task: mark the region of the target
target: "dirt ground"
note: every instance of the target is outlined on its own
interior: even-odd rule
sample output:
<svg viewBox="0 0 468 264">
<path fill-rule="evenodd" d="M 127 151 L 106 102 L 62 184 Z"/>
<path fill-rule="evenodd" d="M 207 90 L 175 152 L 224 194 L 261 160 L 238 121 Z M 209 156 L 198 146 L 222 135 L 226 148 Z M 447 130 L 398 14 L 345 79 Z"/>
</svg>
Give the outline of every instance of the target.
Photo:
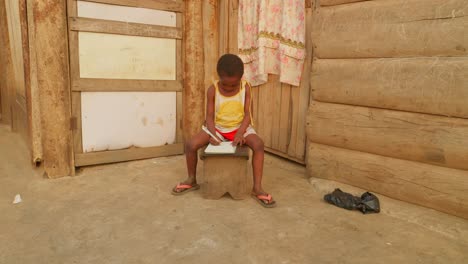
<svg viewBox="0 0 468 264">
<path fill-rule="evenodd" d="M 0 126 L 0 263 L 468 263 L 468 221 L 431 210 L 397 201 L 379 195 L 382 205 L 382 214 L 366 215 L 330 206 L 322 201 L 323 194 L 338 186 L 346 191 L 358 193 L 359 189 L 338 183 L 315 179 L 306 180 L 304 167 L 269 155 L 266 160 L 265 177 L 265 189 L 271 192 L 279 203 L 276 209 L 264 209 L 252 199 L 235 201 L 227 197 L 215 201 L 203 199 L 198 191 L 179 197 L 172 196 L 169 191 L 177 181 L 184 178 L 185 172 L 183 156 L 154 159 L 84 168 L 77 176 L 51 180 L 43 178 L 41 170 L 31 170 L 25 148 L 17 136 Z M 18 204 L 12 204 L 15 194 L 21 194 L 23 201 Z"/>
</svg>

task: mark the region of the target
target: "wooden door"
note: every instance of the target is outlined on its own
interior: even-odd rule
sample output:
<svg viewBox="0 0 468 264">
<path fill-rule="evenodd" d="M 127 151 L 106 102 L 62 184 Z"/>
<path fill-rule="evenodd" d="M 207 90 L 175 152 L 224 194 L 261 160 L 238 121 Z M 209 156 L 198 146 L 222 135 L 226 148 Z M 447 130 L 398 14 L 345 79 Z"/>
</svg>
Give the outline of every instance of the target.
<svg viewBox="0 0 468 264">
<path fill-rule="evenodd" d="M 182 18 L 184 5 L 183 1 L 133 0 L 96 0 L 84 1 L 68 0 L 70 60 L 72 99 L 72 121 L 74 141 L 75 167 L 179 154 L 183 153 L 182 118 L 182 102 L 183 92 L 182 37 L 183 33 Z"/>
</svg>

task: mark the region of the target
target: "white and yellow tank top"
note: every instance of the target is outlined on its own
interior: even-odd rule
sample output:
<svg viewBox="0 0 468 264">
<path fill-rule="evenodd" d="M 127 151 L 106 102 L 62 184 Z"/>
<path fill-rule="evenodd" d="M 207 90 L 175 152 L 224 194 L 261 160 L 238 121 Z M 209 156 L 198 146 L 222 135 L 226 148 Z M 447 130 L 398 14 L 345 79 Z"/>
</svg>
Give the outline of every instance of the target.
<svg viewBox="0 0 468 264">
<path fill-rule="evenodd" d="M 244 110 L 247 81 L 243 80 L 241 82 L 241 86 L 238 93 L 232 96 L 224 96 L 220 93 L 218 84 L 220 82 L 216 80 L 213 84 L 215 88 L 215 125 L 216 129 L 223 133 L 228 133 L 233 131 L 239 128 L 244 118 L 245 112 Z"/>
</svg>

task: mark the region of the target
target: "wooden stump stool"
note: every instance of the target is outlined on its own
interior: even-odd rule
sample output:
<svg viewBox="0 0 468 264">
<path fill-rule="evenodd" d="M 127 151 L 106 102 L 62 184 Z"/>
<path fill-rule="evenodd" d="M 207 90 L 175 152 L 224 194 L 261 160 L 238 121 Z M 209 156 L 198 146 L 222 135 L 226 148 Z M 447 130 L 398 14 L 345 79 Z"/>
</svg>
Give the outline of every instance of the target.
<svg viewBox="0 0 468 264">
<path fill-rule="evenodd" d="M 249 195 L 251 186 L 252 179 L 249 158 L 249 148 L 245 146 L 241 147 L 237 147 L 235 154 L 216 154 L 206 153 L 204 148 L 200 156 L 203 161 L 204 159 L 204 179 L 201 185 L 202 196 L 207 199 L 220 199 L 224 194 L 229 193 L 233 199 L 244 199 Z"/>
</svg>

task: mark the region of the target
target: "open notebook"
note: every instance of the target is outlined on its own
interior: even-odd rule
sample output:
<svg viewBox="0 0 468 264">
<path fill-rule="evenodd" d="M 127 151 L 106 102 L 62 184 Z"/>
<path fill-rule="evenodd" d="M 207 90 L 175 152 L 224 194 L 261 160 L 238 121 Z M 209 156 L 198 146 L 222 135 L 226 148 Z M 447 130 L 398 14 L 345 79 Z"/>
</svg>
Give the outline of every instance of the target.
<svg viewBox="0 0 468 264">
<path fill-rule="evenodd" d="M 232 154 L 236 152 L 236 146 L 232 146 L 232 142 L 221 142 L 220 145 L 216 146 L 215 145 L 209 144 L 205 151 L 205 153 L 222 154 Z"/>
</svg>

